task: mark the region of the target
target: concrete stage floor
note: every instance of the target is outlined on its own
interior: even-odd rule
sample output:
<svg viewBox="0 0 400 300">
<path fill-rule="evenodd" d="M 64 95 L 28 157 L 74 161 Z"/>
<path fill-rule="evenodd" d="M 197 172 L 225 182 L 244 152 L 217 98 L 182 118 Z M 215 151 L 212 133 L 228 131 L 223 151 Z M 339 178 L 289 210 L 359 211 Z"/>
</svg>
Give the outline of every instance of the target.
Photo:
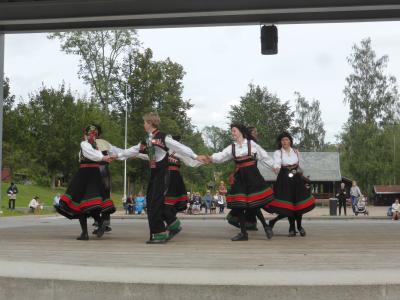
<svg viewBox="0 0 400 300">
<path fill-rule="evenodd" d="M 262 298 L 281 299 L 400 299 L 400 223 L 389 220 L 364 219 L 304 220 L 304 226 L 308 232 L 306 237 L 287 237 L 288 225 L 286 220 L 279 221 L 274 229 L 275 235 L 272 240 L 267 240 L 262 231 L 251 232 L 247 242 L 231 242 L 230 238 L 238 231 L 221 219 L 188 218 L 183 220 L 183 231 L 166 245 L 148 245 L 144 243 L 148 236 L 148 226 L 145 219 L 112 219 L 112 232 L 99 239 L 95 237 L 88 241 L 75 241 L 80 229 L 77 221 L 70 221 L 60 217 L 31 217 L 0 218 L 0 299 L 206 299 L 258 299 Z"/>
</svg>

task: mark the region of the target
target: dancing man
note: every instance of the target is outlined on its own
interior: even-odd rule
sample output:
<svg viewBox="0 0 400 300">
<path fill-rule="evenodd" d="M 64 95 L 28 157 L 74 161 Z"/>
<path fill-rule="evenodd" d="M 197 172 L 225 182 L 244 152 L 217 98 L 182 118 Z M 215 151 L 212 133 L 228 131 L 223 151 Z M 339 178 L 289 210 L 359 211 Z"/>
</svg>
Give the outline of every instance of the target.
<svg viewBox="0 0 400 300">
<path fill-rule="evenodd" d="M 168 157 L 168 151 L 171 150 L 185 157 L 200 161 L 204 161 L 205 157 L 199 157 L 188 147 L 176 141 L 164 133 L 159 131 L 160 118 L 157 113 L 146 113 L 143 118 L 144 122 L 144 128 L 148 135 L 145 143 L 141 143 L 119 153 L 117 157 L 121 159 L 138 156 L 139 153 L 147 152 L 149 159 L 149 163 L 151 171 L 147 192 L 147 213 L 150 230 L 150 239 L 146 242 L 149 244 L 162 244 L 167 242 L 169 235 L 173 236 L 179 232 L 179 226 L 172 226 L 166 227 L 167 220 L 168 216 L 165 215 L 164 203 L 168 186 L 169 172 L 168 168 L 169 164 Z"/>
</svg>

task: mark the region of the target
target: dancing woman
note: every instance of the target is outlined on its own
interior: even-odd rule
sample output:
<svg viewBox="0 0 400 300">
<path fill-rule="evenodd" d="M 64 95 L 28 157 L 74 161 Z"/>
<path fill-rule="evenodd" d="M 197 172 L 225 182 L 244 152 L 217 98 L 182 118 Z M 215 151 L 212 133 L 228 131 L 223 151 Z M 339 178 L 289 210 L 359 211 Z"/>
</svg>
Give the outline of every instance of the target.
<svg viewBox="0 0 400 300">
<path fill-rule="evenodd" d="M 229 160 L 235 160 L 235 171 L 231 178 L 231 185 L 226 198 L 228 208 L 232 209 L 232 215 L 238 218 L 241 232 L 233 237 L 231 241 L 239 241 L 248 240 L 248 234 L 247 234 L 245 213 L 249 210 L 258 210 L 273 200 L 273 191 L 264 180 L 257 167 L 257 161 L 272 169 L 273 167 L 273 161 L 268 155 L 266 151 L 251 139 L 246 127 L 240 124 L 231 124 L 231 134 L 234 142 L 219 153 L 215 153 L 210 157 L 210 161 L 214 163 L 222 163 Z M 266 234 L 269 239 L 272 235 L 271 229 L 266 224 L 264 220 Z"/>
<path fill-rule="evenodd" d="M 96 139 L 98 135 L 98 128 L 94 125 L 89 125 L 85 130 L 84 141 L 81 141 L 79 157 L 80 167 L 77 173 L 72 180 L 65 194 L 61 196 L 59 205 L 56 209 L 62 215 L 70 219 L 79 219 L 82 231 L 80 236 L 76 239 L 81 240 L 89 240 L 87 225 L 87 218 L 92 216 L 99 225 L 96 236 L 101 237 L 104 233 L 105 227 L 101 215 L 109 215 L 115 212 L 115 207 L 105 186 L 99 169 L 101 161 L 110 162 L 110 157 L 101 153 L 97 148 Z"/>
<path fill-rule="evenodd" d="M 278 149 L 274 153 L 274 170 L 278 175 L 274 187 L 274 193 L 275 199 L 264 208 L 271 213 L 276 213 L 279 215 L 268 223 L 272 228 L 278 220 L 288 217 L 289 221 L 289 236 L 296 236 L 295 221 L 297 224 L 297 228 L 301 236 L 305 236 L 306 232 L 302 225 L 302 215 L 312 210 L 315 206 L 315 199 L 307 188 L 301 172 L 299 152 L 292 148 L 293 144 L 293 138 L 289 133 L 284 132 L 277 137 Z"/>
</svg>

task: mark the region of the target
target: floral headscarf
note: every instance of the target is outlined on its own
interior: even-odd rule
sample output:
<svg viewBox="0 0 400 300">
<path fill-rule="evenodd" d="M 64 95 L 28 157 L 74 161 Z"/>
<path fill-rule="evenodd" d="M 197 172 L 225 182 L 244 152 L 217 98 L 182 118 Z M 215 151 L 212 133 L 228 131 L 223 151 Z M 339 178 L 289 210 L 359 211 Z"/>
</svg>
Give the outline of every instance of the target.
<svg viewBox="0 0 400 300">
<path fill-rule="evenodd" d="M 88 125 L 85 129 L 85 132 L 86 140 L 91 144 L 94 149 L 97 149 L 96 140 L 96 139 L 99 135 L 99 130 L 98 126 L 91 124 L 92 125 Z"/>
</svg>

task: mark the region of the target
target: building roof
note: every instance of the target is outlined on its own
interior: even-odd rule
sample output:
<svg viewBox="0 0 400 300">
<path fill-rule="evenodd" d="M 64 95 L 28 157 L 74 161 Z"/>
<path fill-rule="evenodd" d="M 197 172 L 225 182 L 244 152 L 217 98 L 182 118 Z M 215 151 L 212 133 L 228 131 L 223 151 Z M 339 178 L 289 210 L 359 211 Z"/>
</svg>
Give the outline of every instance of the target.
<svg viewBox="0 0 400 300">
<path fill-rule="evenodd" d="M 300 155 L 301 165 L 303 169 L 304 176 L 309 176 L 310 180 L 314 182 L 337 182 L 342 180 L 340 168 L 339 152 L 301 152 Z M 264 168 L 260 168 L 261 173 L 266 181 L 276 181 L 276 176 L 271 170 Z M 273 156 L 273 152 L 267 152 L 272 158 Z"/>
<path fill-rule="evenodd" d="M 375 185 L 374 188 L 374 193 L 377 194 L 400 194 L 400 185 Z"/>
<path fill-rule="evenodd" d="M 14 32 L 51 31 L 55 30 L 92 29 L 116 27 L 129 28 L 193 26 L 205 25 L 209 26 L 241 24 L 260 24 L 309 23 L 378 20 L 400 20 L 400 6 L 398 0 L 255 0 L 220 0 L 216 1 L 190 0 L 137 0 L 133 1 L 121 0 L 114 0 L 110 1 L 98 0 L 0 0 L 0 32 L 10 33 Z"/>
</svg>

